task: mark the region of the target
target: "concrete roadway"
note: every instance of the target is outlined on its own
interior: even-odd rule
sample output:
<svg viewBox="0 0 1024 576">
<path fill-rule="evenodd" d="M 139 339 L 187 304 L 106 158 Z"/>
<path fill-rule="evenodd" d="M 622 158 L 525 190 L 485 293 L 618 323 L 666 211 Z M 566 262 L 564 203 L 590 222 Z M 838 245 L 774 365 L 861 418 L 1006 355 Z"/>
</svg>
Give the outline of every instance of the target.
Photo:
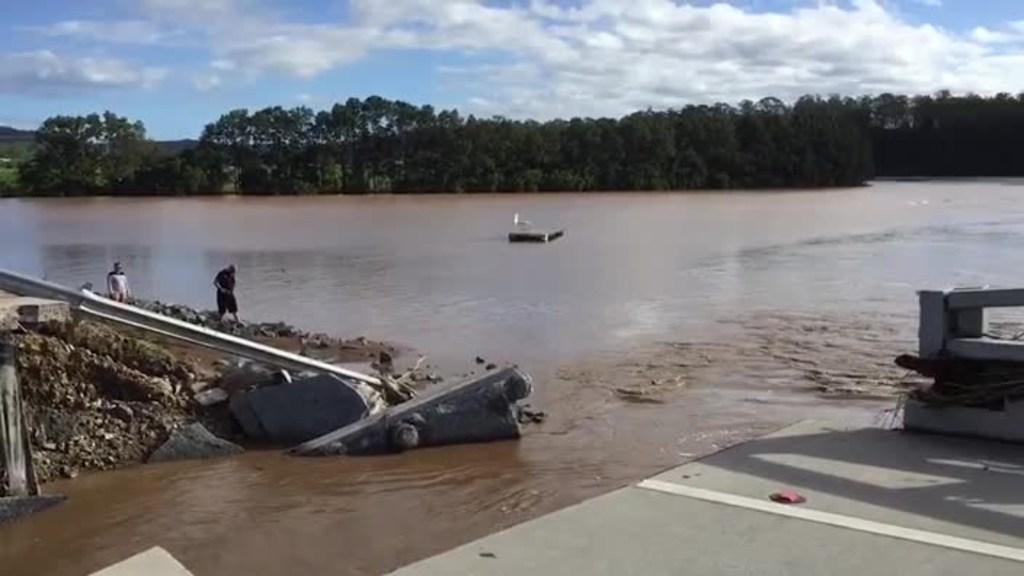
<svg viewBox="0 0 1024 576">
<path fill-rule="evenodd" d="M 844 428 L 808 421 L 664 473 L 652 479 L 513 528 L 396 571 L 397 576 L 465 574 L 533 576 L 570 574 L 805 575 L 1024 575 L 1024 451 L 1018 446 L 937 436 L 924 436 L 870 428 Z M 795 490 L 808 500 L 796 506 L 772 503 L 768 496 L 778 490 Z"/>
</svg>

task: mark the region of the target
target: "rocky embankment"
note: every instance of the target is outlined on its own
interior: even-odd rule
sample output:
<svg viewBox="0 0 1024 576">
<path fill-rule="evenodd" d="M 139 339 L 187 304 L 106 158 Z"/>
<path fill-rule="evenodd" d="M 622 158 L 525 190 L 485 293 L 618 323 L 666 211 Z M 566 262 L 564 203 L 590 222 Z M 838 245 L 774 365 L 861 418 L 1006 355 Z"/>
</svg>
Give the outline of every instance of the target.
<svg viewBox="0 0 1024 576">
<path fill-rule="evenodd" d="M 253 323 L 228 321 L 222 321 L 214 310 L 197 310 L 184 305 L 163 303 L 159 301 L 138 300 L 132 303 L 137 307 L 175 319 L 247 339 L 264 342 L 291 351 L 296 351 L 312 357 L 325 358 L 338 362 L 355 362 L 379 358 L 381 351 L 393 357 L 399 352 L 393 345 L 371 341 L 365 338 L 345 339 L 338 339 L 322 333 L 313 333 L 304 331 L 284 322 L 257 322 Z"/>
<path fill-rule="evenodd" d="M 210 352 L 153 340 L 144 335 L 85 320 L 74 322 L 42 324 L 18 336 L 17 366 L 38 480 L 42 481 L 75 476 L 82 470 L 106 470 L 144 461 L 177 430 L 198 421 L 219 437 L 235 441 L 245 441 L 240 429 L 224 403 L 206 403 L 203 394 L 223 384 L 226 389 L 239 390 L 239 365 Z M 393 346 L 364 339 L 340 340 L 321 334 L 310 334 L 284 323 L 221 323 L 213 312 L 198 311 L 182 306 L 145 302 L 142 307 L 174 318 L 336 362 L 389 360 L 397 352 Z M 252 365 L 241 372 L 253 374 Z"/>
<path fill-rule="evenodd" d="M 221 321 L 215 311 L 209 310 L 201 311 L 183 305 L 163 303 L 159 301 L 135 300 L 132 305 L 146 310 L 189 323 L 206 327 L 230 334 L 251 339 L 256 338 L 295 337 L 310 337 L 315 336 L 301 331 L 285 322 L 268 323 L 239 323 L 231 321 Z M 326 335 L 315 335 L 330 340 Z"/>
<path fill-rule="evenodd" d="M 320 333 L 307 333 L 283 322 L 265 323 L 221 322 L 215 313 L 156 302 L 135 302 L 137 306 L 173 318 L 314 357 L 332 363 L 362 363 L 378 373 L 378 384 L 347 382 L 311 373 L 291 374 L 157 337 L 144 331 L 87 320 L 46 323 L 22 330 L 17 336 L 17 368 L 36 475 L 40 481 L 74 477 L 83 470 L 108 470 L 140 462 L 216 456 L 243 451 L 242 445 L 288 445 L 309 440 L 414 397 L 421 389 L 442 380 L 421 357 L 411 368 L 396 370 L 397 347 L 363 338 L 342 341 Z M 521 425 L 542 422 L 545 414 L 517 405 L 515 415 Z M 488 372 L 499 367 L 479 357 L 475 363 Z"/>
<path fill-rule="evenodd" d="M 89 322 L 47 324 L 19 337 L 17 365 L 37 476 L 41 481 L 74 476 L 81 470 L 105 470 L 140 461 L 167 439 L 174 428 L 199 416 L 198 407 L 192 399 L 192 383 L 201 377 L 196 364 L 150 342 L 122 335 L 100 324 Z"/>
</svg>

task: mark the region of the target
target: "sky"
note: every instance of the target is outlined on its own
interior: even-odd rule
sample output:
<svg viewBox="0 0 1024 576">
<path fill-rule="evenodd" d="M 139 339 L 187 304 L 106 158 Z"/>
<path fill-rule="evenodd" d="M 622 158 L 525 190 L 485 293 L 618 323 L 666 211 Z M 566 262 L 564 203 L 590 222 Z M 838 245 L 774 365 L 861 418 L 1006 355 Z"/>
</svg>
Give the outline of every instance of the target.
<svg viewBox="0 0 1024 576">
<path fill-rule="evenodd" d="M 1015 0 L 278 0 L 0 0 L 0 124 L 32 129 L 48 116 L 109 110 L 144 122 L 151 137 L 162 139 L 197 137 L 204 125 L 230 109 L 280 105 L 323 109 L 348 98 L 375 95 L 485 116 L 544 119 L 579 116 L 618 116 L 642 109 L 776 97 L 790 101 L 804 94 L 932 93 L 942 89 L 983 94 L 1024 92 L 1024 1 Z"/>
</svg>

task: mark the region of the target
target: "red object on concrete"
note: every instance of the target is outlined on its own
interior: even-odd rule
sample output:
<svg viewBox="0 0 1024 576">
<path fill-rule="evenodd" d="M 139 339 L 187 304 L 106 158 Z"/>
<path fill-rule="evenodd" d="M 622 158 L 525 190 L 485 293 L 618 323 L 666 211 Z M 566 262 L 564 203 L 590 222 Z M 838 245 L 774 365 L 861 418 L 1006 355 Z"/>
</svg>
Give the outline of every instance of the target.
<svg viewBox="0 0 1024 576">
<path fill-rule="evenodd" d="M 785 504 L 800 504 L 806 502 L 806 498 L 800 494 L 794 491 L 783 491 L 770 494 L 770 499 L 775 502 Z"/>
</svg>

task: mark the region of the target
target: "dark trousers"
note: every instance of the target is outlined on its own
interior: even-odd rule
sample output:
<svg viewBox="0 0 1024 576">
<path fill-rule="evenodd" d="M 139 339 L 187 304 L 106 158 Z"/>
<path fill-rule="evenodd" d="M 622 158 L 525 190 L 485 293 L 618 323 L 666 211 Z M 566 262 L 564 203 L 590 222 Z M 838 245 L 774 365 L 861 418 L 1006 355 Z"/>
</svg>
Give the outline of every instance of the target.
<svg viewBox="0 0 1024 576">
<path fill-rule="evenodd" d="M 217 306 L 219 315 L 222 316 L 226 313 L 237 314 L 238 309 L 235 295 L 231 292 L 217 291 Z"/>
</svg>

